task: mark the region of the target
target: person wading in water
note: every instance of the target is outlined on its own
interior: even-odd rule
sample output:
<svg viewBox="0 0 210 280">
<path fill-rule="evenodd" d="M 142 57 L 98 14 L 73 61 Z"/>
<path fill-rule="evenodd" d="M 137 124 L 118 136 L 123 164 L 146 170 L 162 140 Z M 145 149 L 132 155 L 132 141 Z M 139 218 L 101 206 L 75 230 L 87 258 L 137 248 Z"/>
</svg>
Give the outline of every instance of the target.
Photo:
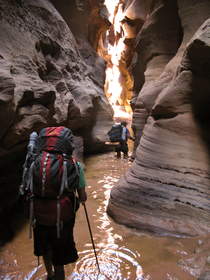
<svg viewBox="0 0 210 280">
<path fill-rule="evenodd" d="M 128 157 L 128 146 L 127 142 L 129 138 L 130 139 L 134 141 L 134 138 L 131 136 L 129 131 L 127 127 L 127 122 L 124 121 L 122 122 L 121 123 L 122 128 L 121 133 L 121 138 L 119 143 L 120 144 L 116 146 L 115 150 L 117 154 L 116 156 L 117 158 L 121 158 L 121 151 L 123 154 L 123 156 L 126 160 Z"/>
<path fill-rule="evenodd" d="M 33 229 L 34 243 L 34 255 L 43 257 L 44 262 L 47 273 L 47 280 L 65 280 L 65 274 L 64 265 L 71 263 L 76 262 L 78 258 L 77 250 L 75 246 L 73 232 L 75 221 L 76 211 L 78 210 L 80 202 L 84 204 L 87 199 L 85 188 L 85 178 L 83 170 L 80 163 L 74 160 L 72 153 L 74 148 L 73 143 L 73 136 L 71 130 L 65 127 L 48 127 L 42 129 L 38 136 L 35 131 L 31 135 L 28 147 L 28 152 L 24 166 L 23 178 L 20 188 L 20 194 L 24 195 L 29 202 L 30 229 Z"/>
</svg>

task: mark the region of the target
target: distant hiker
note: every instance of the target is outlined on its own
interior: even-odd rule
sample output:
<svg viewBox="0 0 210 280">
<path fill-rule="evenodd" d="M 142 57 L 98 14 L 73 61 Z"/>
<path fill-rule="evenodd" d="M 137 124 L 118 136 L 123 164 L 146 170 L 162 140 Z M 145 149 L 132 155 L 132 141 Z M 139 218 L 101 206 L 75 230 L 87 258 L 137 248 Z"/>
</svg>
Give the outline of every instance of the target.
<svg viewBox="0 0 210 280">
<path fill-rule="evenodd" d="M 121 156 L 121 152 L 123 153 L 124 157 L 124 158 L 128 158 L 128 146 L 127 142 L 129 138 L 130 139 L 134 141 L 134 138 L 131 136 L 129 131 L 127 127 L 127 122 L 123 121 L 122 123 L 121 121 L 122 129 L 121 140 L 119 146 L 117 146 L 115 150 L 117 154 L 117 158 L 120 158 Z"/>
<path fill-rule="evenodd" d="M 121 151 L 123 154 L 124 158 L 128 158 L 128 147 L 127 140 L 130 139 L 134 141 L 134 138 L 131 136 L 129 131 L 127 127 L 127 122 L 124 121 L 119 124 L 119 123 L 113 125 L 111 129 L 108 133 L 109 138 L 111 142 L 119 142 L 115 149 L 117 158 L 121 158 Z"/>
<path fill-rule="evenodd" d="M 107 133 L 110 140 L 110 142 L 119 142 L 121 141 L 122 131 L 122 125 L 120 123 L 117 123 L 113 124 L 113 125 L 108 133 Z"/>
<path fill-rule="evenodd" d="M 84 203 L 87 198 L 85 190 L 85 179 L 83 170 L 80 164 L 73 159 L 72 154 L 74 148 L 73 143 L 73 136 L 70 128 L 62 127 L 51 127 L 43 128 L 38 135 L 34 132 L 31 135 L 28 147 L 28 152 L 24 166 L 23 178 L 20 193 L 28 196 L 30 207 L 30 224 L 33 228 L 34 238 L 34 255 L 43 257 L 44 262 L 47 273 L 47 280 L 64 280 L 65 276 L 64 265 L 75 262 L 78 258 L 77 251 L 75 245 L 73 233 L 76 212 L 79 207 L 79 202 Z"/>
</svg>

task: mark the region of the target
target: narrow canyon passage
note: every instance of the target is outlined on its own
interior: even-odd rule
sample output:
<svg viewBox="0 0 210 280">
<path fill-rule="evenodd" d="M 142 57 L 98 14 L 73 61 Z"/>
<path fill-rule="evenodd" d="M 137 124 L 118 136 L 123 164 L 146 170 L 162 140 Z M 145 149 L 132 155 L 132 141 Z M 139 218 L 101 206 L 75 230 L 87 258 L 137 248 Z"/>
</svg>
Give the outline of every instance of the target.
<svg viewBox="0 0 210 280">
<path fill-rule="evenodd" d="M 132 48 L 127 45 L 126 44 L 127 35 L 123 20 L 125 16 L 123 12 L 123 4 L 118 0 L 115 1 L 107 0 L 104 3 L 106 7 L 109 14 L 109 18 L 110 26 L 106 33 L 102 34 L 98 44 L 97 52 L 106 62 L 106 76 L 104 88 L 104 91 L 107 98 L 114 111 L 113 119 L 123 118 L 128 120 L 132 120 L 132 110 L 130 104 L 131 99 L 133 95 L 133 77 L 128 69 L 129 63 L 129 55 L 133 52 Z"/>
<path fill-rule="evenodd" d="M 111 153 L 92 156 L 86 159 L 86 171 L 88 199 L 86 205 L 88 212 L 98 257 L 101 273 L 99 277 L 87 224 L 83 207 L 81 206 L 77 214 L 75 233 L 76 242 L 79 253 L 79 261 L 75 264 L 66 266 L 66 275 L 68 280 L 103 280 L 107 279 L 116 280 L 176 280 L 193 280 L 199 271 L 199 262 L 196 266 L 191 257 L 191 255 L 199 245 L 197 238 L 181 239 L 177 238 L 157 237 L 135 233 L 135 231 L 124 227 L 113 222 L 106 214 L 106 208 L 111 189 L 123 174 L 124 174 L 131 163 L 123 159 L 120 160 L 115 158 L 112 152 Z M 1 266 L 0 275 L 0 280 L 45 280 L 45 271 L 42 262 L 37 267 L 37 258 L 33 256 L 33 247 L 32 240 L 29 240 L 29 228 L 26 224 L 13 241 L 9 243 L 1 249 L 0 262 Z M 182 258 L 184 258 L 192 259 L 189 263 Z"/>
<path fill-rule="evenodd" d="M 88 155 L 85 159 L 88 197 L 87 206 L 100 266 L 101 274 L 98 271 L 83 207 L 78 210 L 75 231 L 75 237 L 79 254 L 78 262 L 66 267 L 66 280 L 206 280 L 204 272 L 210 273 L 210 190 L 209 185 L 210 173 L 208 152 L 202 140 L 210 143 L 209 129 L 210 63 L 210 1 L 180 0 L 173 1 L 123 0 L 76 0 L 72 1 L 42 0 L 0 0 L 0 72 L 0 117 L 1 121 L 0 138 L 1 201 L 0 206 L 0 242 L 4 241 L 11 230 L 11 219 L 7 212 L 13 214 L 17 203 L 23 163 L 30 133 L 44 127 L 65 125 L 73 131 L 79 160 Z M 29 226 L 25 224 L 10 243 L 0 248 L 0 280 L 46 280 L 46 274 L 42 261 L 37 266 L 37 259 L 33 254 L 33 240 L 29 240 Z M 114 122 L 127 119 L 135 138 L 132 162 L 114 158 L 114 152 L 107 153 L 107 133 Z M 145 234 L 144 230 L 154 235 Z M 197 236 L 187 238 L 183 236 Z"/>
</svg>

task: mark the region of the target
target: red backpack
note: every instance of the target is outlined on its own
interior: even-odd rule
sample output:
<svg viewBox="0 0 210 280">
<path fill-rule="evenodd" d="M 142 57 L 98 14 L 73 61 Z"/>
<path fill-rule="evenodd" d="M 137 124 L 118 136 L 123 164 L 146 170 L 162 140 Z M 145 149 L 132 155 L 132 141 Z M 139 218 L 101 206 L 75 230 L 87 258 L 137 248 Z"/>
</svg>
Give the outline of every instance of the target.
<svg viewBox="0 0 210 280">
<path fill-rule="evenodd" d="M 31 225 L 35 222 L 44 225 L 56 225 L 59 238 L 60 226 L 64 223 L 69 221 L 75 215 L 76 207 L 76 200 L 75 191 L 79 184 L 79 167 L 72 157 L 73 148 L 73 136 L 70 129 L 62 126 L 60 127 L 48 127 L 41 130 L 35 141 L 35 151 L 33 156 L 29 157 L 31 163 L 25 163 L 26 167 L 28 164 L 28 174 L 25 178 L 24 187 L 29 194 L 30 200 L 30 219 Z"/>
</svg>

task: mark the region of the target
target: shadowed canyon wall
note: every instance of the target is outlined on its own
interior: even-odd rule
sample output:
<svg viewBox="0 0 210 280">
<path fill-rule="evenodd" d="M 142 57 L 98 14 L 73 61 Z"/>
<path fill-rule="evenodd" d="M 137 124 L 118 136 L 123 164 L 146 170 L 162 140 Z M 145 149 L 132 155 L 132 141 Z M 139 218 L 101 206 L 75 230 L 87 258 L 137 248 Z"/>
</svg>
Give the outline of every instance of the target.
<svg viewBox="0 0 210 280">
<path fill-rule="evenodd" d="M 127 8 L 131 15 L 138 17 L 137 10 L 142 12 L 141 18 L 144 22 L 136 37 L 135 46 L 135 52 L 130 68 L 134 76 L 134 96 L 132 101 L 134 110 L 133 121 L 133 126 L 136 137 L 136 145 L 135 160 L 131 168 L 128 172 L 112 190 L 107 212 L 118 222 L 136 228 L 160 234 L 191 236 L 210 232 L 210 196 L 209 177 L 209 134 L 210 68 L 209 60 L 210 50 L 210 23 L 208 19 L 210 14 L 210 2 L 206 0 L 198 1 L 189 0 L 165 1 L 128 1 Z M 142 4 L 144 9 L 140 10 Z"/>
<path fill-rule="evenodd" d="M 104 60 L 98 56 L 88 40 L 96 43 L 97 39 L 92 38 L 95 33 L 94 29 L 95 23 L 88 20 L 91 12 L 91 6 L 83 8 L 78 1 L 54 1 L 54 5 L 58 2 L 63 4 L 62 9 L 68 4 L 68 16 L 73 22 L 66 22 L 50 1 L 32 0 L 22 1 L 10 0 L 6 1 L 0 0 L 0 84 L 0 122 L 0 160 L 1 176 L 0 217 L 1 221 L 0 232 L 0 239 L 7 235 L 11 232 L 9 225 L 10 217 L 13 213 L 16 200 L 22 172 L 22 166 L 29 134 L 34 130 L 38 130 L 44 126 L 65 125 L 72 129 L 75 135 L 75 142 L 78 149 L 77 154 L 81 158 L 83 149 L 85 153 L 96 152 L 105 150 L 106 134 L 112 123 L 113 111 L 104 94 L 105 64 Z M 106 20 L 99 14 L 97 20 L 102 22 Z M 92 3 L 95 10 L 99 9 L 96 4 Z M 102 27 L 106 29 L 106 24 Z"/>
</svg>

